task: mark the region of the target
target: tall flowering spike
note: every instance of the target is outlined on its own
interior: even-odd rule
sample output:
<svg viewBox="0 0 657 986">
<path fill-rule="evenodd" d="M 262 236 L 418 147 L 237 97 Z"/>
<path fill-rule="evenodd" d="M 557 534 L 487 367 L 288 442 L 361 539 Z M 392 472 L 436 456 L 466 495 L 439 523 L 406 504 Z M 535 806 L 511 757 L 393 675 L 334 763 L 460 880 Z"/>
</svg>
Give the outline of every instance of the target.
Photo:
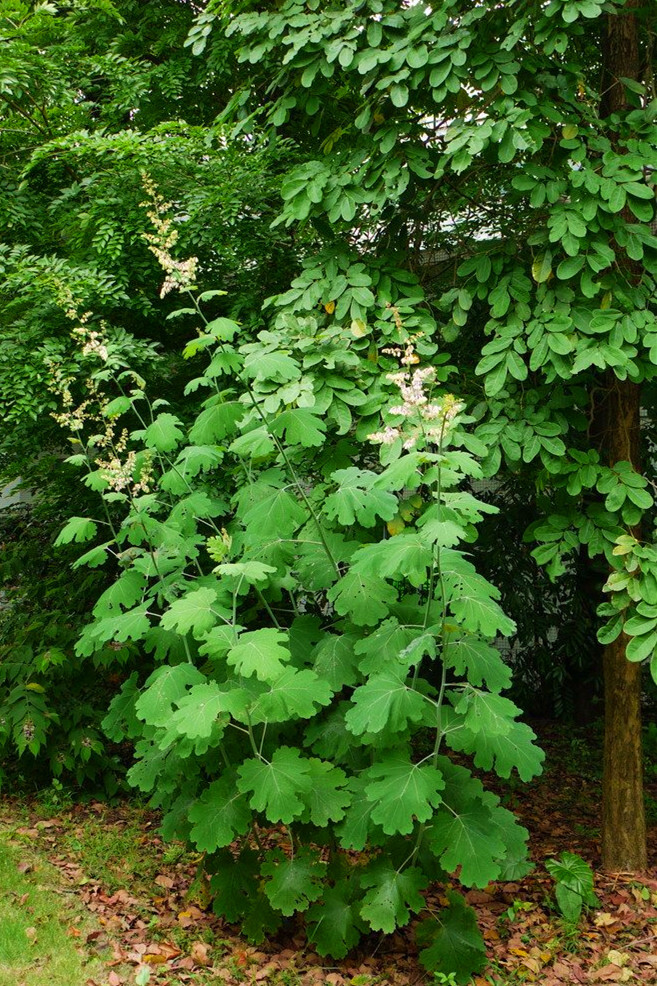
<svg viewBox="0 0 657 986">
<path fill-rule="evenodd" d="M 148 242 L 150 250 L 155 256 L 166 275 L 160 291 L 161 299 L 172 290 L 185 291 L 195 288 L 198 265 L 198 257 L 192 256 L 184 260 L 177 260 L 170 254 L 178 239 L 178 234 L 173 218 L 169 215 L 173 203 L 166 202 L 158 192 L 154 182 L 147 174 L 142 174 L 142 184 L 150 200 L 142 203 L 156 232 L 144 234 L 144 239 Z"/>
<path fill-rule="evenodd" d="M 389 425 L 382 431 L 371 434 L 368 440 L 384 445 L 391 445 L 401 437 L 404 449 L 410 450 L 416 447 L 442 443 L 465 404 L 450 394 L 446 394 L 438 401 L 431 401 L 430 388 L 435 378 L 435 370 L 431 367 L 409 369 L 420 361 L 413 346 L 417 337 L 413 337 L 405 345 L 404 349 L 396 347 L 384 350 L 388 354 L 396 356 L 405 369 L 387 375 L 388 379 L 399 387 L 401 403 L 390 408 L 391 415 L 405 419 L 402 423 L 394 426 Z"/>
</svg>

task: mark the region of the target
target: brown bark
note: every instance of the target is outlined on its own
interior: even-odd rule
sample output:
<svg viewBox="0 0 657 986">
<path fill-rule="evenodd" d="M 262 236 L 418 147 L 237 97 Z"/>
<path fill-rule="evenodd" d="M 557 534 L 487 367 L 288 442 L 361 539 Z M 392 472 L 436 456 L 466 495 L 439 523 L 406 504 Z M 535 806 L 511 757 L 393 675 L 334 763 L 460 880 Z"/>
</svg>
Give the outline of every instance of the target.
<svg viewBox="0 0 657 986">
<path fill-rule="evenodd" d="M 603 657 L 605 708 L 602 827 L 602 867 L 608 871 L 640 871 L 647 867 L 646 832 L 643 792 L 643 774 L 641 728 L 641 666 L 626 659 L 627 637 L 622 633 L 617 640 L 606 646 Z M 603 439 L 609 465 L 628 460 L 638 472 L 640 468 L 640 391 L 638 385 L 618 380 L 610 370 L 607 376 L 607 386 L 604 403 L 600 409 L 604 430 Z"/>
<path fill-rule="evenodd" d="M 602 867 L 608 871 L 637 871 L 647 868 L 647 857 L 643 781 L 641 726 L 641 667 L 628 661 L 626 657 L 627 636 L 622 635 L 605 649 L 603 659 L 605 698 L 605 722 L 602 825 Z M 607 371 L 597 424 L 601 449 L 609 465 L 628 460 L 636 470 L 640 472 L 640 388 L 631 382 L 618 380 L 612 371 Z M 603 85 L 600 111 L 603 117 L 627 109 L 626 93 L 620 77 L 639 79 L 640 69 L 638 26 L 635 11 L 639 5 L 638 0 L 629 0 L 622 9 L 606 18 L 606 29 L 603 41 Z M 617 256 L 629 281 L 636 281 L 641 278 L 641 270 L 618 249 Z M 626 220 L 635 221 L 629 213 Z"/>
<path fill-rule="evenodd" d="M 625 88 L 619 80 L 623 77 L 639 81 L 640 72 L 640 62 L 638 28 L 635 12 L 640 6 L 639 0 L 627 0 L 624 7 L 614 14 L 606 16 L 606 28 L 603 40 L 603 71 L 600 112 L 603 118 L 615 112 L 627 109 L 627 98 Z"/>
</svg>

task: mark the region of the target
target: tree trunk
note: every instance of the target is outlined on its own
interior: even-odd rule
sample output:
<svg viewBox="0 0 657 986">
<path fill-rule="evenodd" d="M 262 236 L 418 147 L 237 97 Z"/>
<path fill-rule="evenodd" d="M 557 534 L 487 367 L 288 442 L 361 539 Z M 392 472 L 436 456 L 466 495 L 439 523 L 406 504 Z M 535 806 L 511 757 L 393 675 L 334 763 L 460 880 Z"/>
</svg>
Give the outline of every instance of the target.
<svg viewBox="0 0 657 986">
<path fill-rule="evenodd" d="M 643 777 L 641 727 L 641 665 L 628 661 L 625 653 L 628 638 L 623 634 L 606 647 L 603 655 L 605 712 L 602 829 L 602 867 L 609 872 L 645 870 L 647 864 L 646 833 L 643 793 Z M 601 412 L 605 427 L 603 439 L 609 464 L 627 460 L 639 472 L 640 406 L 640 391 L 638 385 L 618 379 L 608 370 L 606 395 Z"/>
<path fill-rule="evenodd" d="M 627 636 L 622 635 L 605 649 L 603 658 L 605 701 L 605 720 L 602 831 L 602 867 L 608 871 L 636 871 L 647 867 L 645 813 L 644 809 L 641 728 L 641 666 L 628 661 L 626 657 Z M 620 78 L 638 79 L 640 74 L 638 28 L 635 12 L 638 0 L 630 0 L 616 13 L 607 15 L 605 36 L 603 40 L 603 71 L 601 113 L 603 117 L 627 109 L 626 93 Z M 600 409 L 600 436 L 602 449 L 609 465 L 628 460 L 636 471 L 640 471 L 640 392 L 638 384 L 619 380 L 610 369 L 606 374 L 603 400 Z M 641 276 L 641 270 L 619 249 L 617 255 L 619 264 L 625 267 L 628 279 L 636 282 Z M 630 213 L 626 221 L 634 221 Z"/>
</svg>

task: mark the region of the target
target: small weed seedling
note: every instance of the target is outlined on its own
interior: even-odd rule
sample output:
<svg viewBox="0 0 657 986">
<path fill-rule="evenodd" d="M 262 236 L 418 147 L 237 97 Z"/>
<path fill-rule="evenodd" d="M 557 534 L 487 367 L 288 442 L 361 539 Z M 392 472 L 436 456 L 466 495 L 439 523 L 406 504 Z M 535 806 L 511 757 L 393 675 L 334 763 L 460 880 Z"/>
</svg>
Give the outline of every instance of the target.
<svg viewBox="0 0 657 986">
<path fill-rule="evenodd" d="M 440 972 L 434 972 L 433 979 L 434 986 L 457 986 L 457 981 L 455 977 L 455 973 L 451 972 L 447 974 Z"/>
</svg>

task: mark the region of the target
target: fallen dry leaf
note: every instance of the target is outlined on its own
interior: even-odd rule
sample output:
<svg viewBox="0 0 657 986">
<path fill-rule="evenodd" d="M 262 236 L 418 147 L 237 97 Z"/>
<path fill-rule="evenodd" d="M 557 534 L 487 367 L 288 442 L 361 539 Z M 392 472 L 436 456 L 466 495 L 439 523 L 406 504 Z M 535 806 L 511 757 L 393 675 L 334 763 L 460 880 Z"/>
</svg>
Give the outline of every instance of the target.
<svg viewBox="0 0 657 986">
<path fill-rule="evenodd" d="M 145 953 L 143 956 L 143 962 L 150 964 L 148 965 L 166 964 L 167 960 L 165 955 L 158 953 L 153 952 L 149 953 Z"/>
<path fill-rule="evenodd" d="M 596 914 L 594 918 L 594 923 L 596 927 L 609 927 L 618 923 L 618 918 L 610 913 L 602 911 Z"/>
<path fill-rule="evenodd" d="M 184 910 L 178 913 L 177 920 L 181 927 L 186 928 L 191 927 L 204 917 L 204 912 L 192 905 L 188 907 Z"/>
<path fill-rule="evenodd" d="M 205 943 L 201 941 L 197 941 L 192 944 L 190 951 L 190 956 L 196 965 L 206 967 L 210 965 L 211 961 L 209 955 L 209 946 Z"/>
<path fill-rule="evenodd" d="M 170 942 L 160 942 L 158 945 L 159 952 L 168 960 L 172 960 L 181 954 L 181 949 Z"/>
<path fill-rule="evenodd" d="M 622 982 L 621 975 L 627 970 L 623 970 L 613 964 L 611 964 L 595 971 L 592 975 L 593 981 L 610 982 Z"/>
</svg>

